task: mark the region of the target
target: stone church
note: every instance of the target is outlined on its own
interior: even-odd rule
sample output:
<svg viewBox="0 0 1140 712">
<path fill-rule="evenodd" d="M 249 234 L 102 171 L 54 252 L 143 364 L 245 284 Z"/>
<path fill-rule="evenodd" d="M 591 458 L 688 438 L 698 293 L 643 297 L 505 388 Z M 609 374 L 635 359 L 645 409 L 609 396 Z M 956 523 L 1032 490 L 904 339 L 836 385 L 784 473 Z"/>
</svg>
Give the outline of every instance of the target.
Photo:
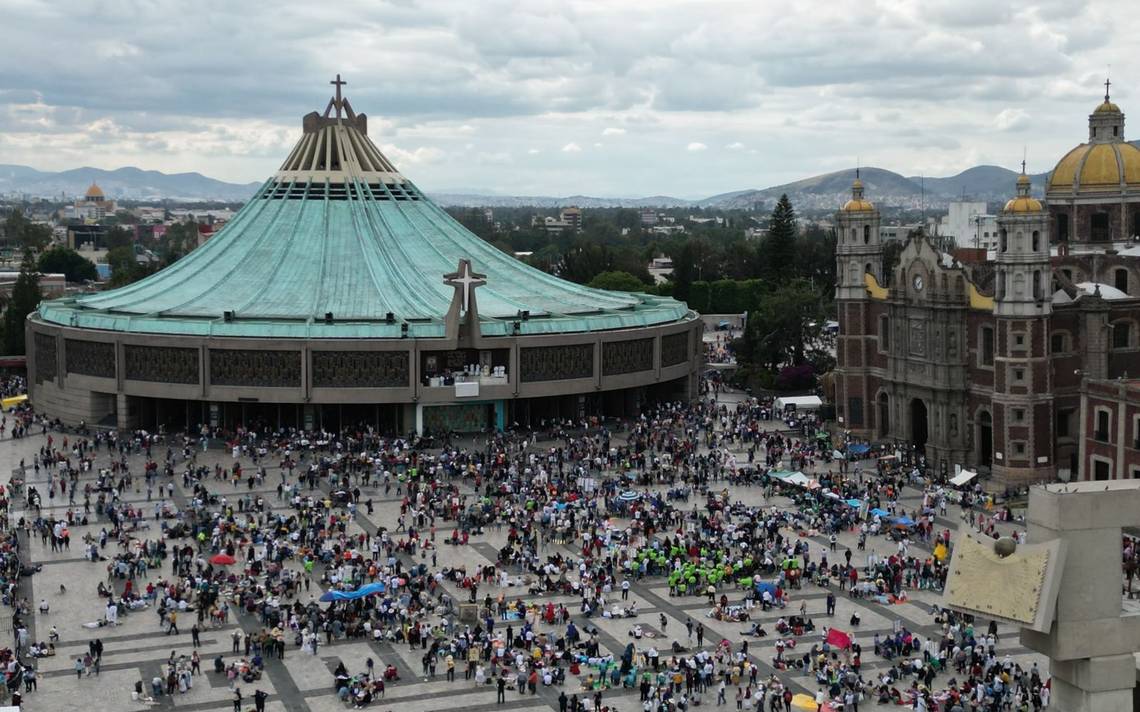
<svg viewBox="0 0 1140 712">
<path fill-rule="evenodd" d="M 1062 157 L 1048 178 L 1043 202 L 1031 196 L 1030 180 L 1022 169 L 1012 197 L 999 214 L 999 245 L 981 261 L 939 252 L 926 237 L 912 237 L 902 248 L 898 263 L 885 275 L 878 213 L 857 177 L 850 197 L 837 214 L 837 300 L 839 328 L 835 390 L 837 417 L 842 427 L 870 440 L 907 443 L 921 451 L 935 472 L 953 474 L 955 464 L 990 472 L 996 487 L 1068 477 L 1087 480 L 1098 476 L 1082 461 L 1080 397 L 1089 380 L 1140 378 L 1140 150 L 1124 141 L 1124 113 L 1106 96 L 1088 118 L 1088 139 Z M 1134 432 L 1093 434 L 1121 438 L 1127 447 L 1140 447 L 1140 422 Z"/>
</svg>

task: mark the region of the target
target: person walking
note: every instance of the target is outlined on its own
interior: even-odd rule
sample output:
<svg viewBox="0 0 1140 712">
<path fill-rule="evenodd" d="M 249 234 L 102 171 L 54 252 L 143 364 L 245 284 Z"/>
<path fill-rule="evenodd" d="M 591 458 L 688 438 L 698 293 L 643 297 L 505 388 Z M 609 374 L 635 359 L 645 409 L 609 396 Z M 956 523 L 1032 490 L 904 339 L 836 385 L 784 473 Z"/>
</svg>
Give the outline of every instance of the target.
<svg viewBox="0 0 1140 712">
<path fill-rule="evenodd" d="M 240 688 L 235 688 L 234 691 L 233 704 L 233 708 L 234 712 L 241 712 L 242 694 Z"/>
<path fill-rule="evenodd" d="M 506 683 L 503 677 L 499 675 L 497 682 L 497 704 L 505 704 L 505 691 Z"/>
<path fill-rule="evenodd" d="M 177 625 L 177 613 L 175 610 L 171 610 L 168 616 L 168 620 L 169 626 L 166 632 L 167 635 L 173 634 L 178 635 L 179 631 Z"/>
<path fill-rule="evenodd" d="M 257 688 L 254 695 L 255 708 L 256 712 L 264 712 L 265 708 L 265 702 L 269 694 Z"/>
<path fill-rule="evenodd" d="M 191 629 L 192 639 L 192 647 L 195 648 L 200 647 L 200 628 L 196 622 Z"/>
<path fill-rule="evenodd" d="M 74 667 L 77 675 L 77 680 L 82 678 L 84 670 L 84 663 L 82 657 L 77 657 Z"/>
</svg>

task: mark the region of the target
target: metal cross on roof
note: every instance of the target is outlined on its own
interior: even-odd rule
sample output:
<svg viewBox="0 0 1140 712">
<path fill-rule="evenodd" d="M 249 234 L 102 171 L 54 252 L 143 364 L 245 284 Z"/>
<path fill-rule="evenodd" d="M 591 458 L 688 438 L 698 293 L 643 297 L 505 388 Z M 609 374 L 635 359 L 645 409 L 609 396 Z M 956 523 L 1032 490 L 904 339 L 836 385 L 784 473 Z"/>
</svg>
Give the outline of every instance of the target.
<svg viewBox="0 0 1140 712">
<path fill-rule="evenodd" d="M 335 80 L 329 83 L 336 86 L 336 91 L 334 103 L 337 118 L 341 118 L 343 102 L 341 90 L 342 86 L 348 83 L 345 81 L 341 80 L 341 75 L 338 73 Z"/>
<path fill-rule="evenodd" d="M 444 284 L 455 288 L 461 299 L 462 311 L 468 313 L 470 302 L 474 289 L 487 283 L 484 274 L 473 273 L 469 259 L 461 259 L 456 272 L 444 275 Z"/>
<path fill-rule="evenodd" d="M 1105 102 L 1109 102 L 1109 89 L 1111 84 L 1110 80 L 1106 77 L 1105 85 L 1106 91 L 1105 98 Z"/>
</svg>

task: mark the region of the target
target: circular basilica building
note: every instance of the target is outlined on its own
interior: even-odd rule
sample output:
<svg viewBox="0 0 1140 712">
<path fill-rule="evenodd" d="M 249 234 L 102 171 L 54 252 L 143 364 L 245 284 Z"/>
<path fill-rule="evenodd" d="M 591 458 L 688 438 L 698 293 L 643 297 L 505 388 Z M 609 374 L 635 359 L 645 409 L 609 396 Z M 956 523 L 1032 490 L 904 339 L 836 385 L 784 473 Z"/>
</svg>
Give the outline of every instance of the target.
<svg viewBox="0 0 1140 712">
<path fill-rule="evenodd" d="M 66 422 L 149 428 L 252 424 L 333 429 L 361 423 L 394 433 L 454 430 L 467 432 L 548 418 L 630 414 L 645 401 L 694 397 L 702 355 L 701 322 L 684 304 L 669 298 L 590 289 L 529 267 L 469 232 L 402 176 L 367 136 L 367 116 L 354 113 L 339 88 L 323 113 L 303 117 L 303 135 L 279 170 L 216 236 L 175 264 L 139 282 L 118 289 L 43 302 L 27 323 L 29 392 L 36 410 Z"/>
</svg>

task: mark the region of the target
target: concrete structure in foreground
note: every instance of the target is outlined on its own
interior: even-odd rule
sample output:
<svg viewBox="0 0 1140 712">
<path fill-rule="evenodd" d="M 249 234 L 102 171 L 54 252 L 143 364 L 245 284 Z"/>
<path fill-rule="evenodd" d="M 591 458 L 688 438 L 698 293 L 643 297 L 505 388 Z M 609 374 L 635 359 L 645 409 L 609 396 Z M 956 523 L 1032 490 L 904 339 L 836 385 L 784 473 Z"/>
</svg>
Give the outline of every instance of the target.
<svg viewBox="0 0 1140 712">
<path fill-rule="evenodd" d="M 323 115 L 313 112 L 303 118 L 303 135 L 276 175 L 203 247 L 145 280 L 116 290 L 42 303 L 27 323 L 30 396 L 37 410 L 67 422 L 105 423 L 123 427 L 265 424 L 336 430 L 347 425 L 375 426 L 385 432 L 474 431 L 549 418 L 632 413 L 646 400 L 688 398 L 695 395 L 702 356 L 701 322 L 683 303 L 663 297 L 588 289 L 529 267 L 470 233 L 402 176 L 367 136 L 367 117 L 354 112 L 338 88 Z"/>
<path fill-rule="evenodd" d="M 1122 529 L 1140 526 L 1140 481 L 1113 480 L 1036 486 L 1030 492 L 1027 534 L 1032 547 L 994 547 L 997 557 L 971 556 L 971 545 L 955 553 L 946 590 L 947 603 L 953 608 L 988 617 L 998 617 L 1022 624 L 1021 641 L 1027 647 L 1049 657 L 1053 696 L 1050 707 L 1065 712 L 1132 712 L 1137 678 L 1135 651 L 1140 650 L 1140 615 L 1123 615 L 1121 558 Z M 993 581 L 992 585 L 971 585 L 963 576 Z M 1004 616 L 994 616 L 998 608 L 1006 612 Z"/>
</svg>

